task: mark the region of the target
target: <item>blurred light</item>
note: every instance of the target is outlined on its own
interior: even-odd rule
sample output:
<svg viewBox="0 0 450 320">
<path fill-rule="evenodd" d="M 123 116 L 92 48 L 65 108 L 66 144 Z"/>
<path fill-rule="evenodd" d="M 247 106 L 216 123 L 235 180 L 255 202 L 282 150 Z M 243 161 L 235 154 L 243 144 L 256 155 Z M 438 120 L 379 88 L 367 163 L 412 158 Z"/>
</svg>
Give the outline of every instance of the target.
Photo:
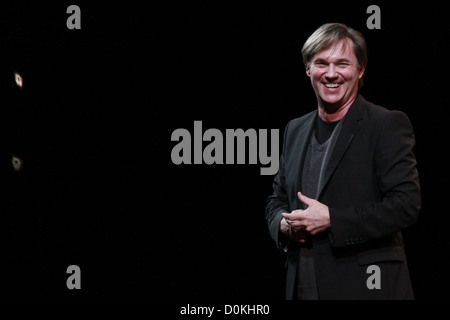
<svg viewBox="0 0 450 320">
<path fill-rule="evenodd" d="M 18 87 L 23 88 L 23 79 L 21 75 L 19 73 L 15 72 L 14 75 L 15 81 Z"/>
<path fill-rule="evenodd" d="M 12 156 L 12 164 L 14 168 L 15 171 L 19 171 L 21 170 L 23 165 L 23 161 L 19 158 L 15 156 Z"/>
</svg>

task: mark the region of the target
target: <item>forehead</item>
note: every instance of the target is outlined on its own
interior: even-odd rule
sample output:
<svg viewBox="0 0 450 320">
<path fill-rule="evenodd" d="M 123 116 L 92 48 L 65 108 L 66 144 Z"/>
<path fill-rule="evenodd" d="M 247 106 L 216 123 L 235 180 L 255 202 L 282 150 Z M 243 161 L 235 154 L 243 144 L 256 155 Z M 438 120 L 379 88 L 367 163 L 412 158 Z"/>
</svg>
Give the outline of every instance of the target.
<svg viewBox="0 0 450 320">
<path fill-rule="evenodd" d="M 353 42 L 348 38 L 344 39 L 341 39 L 335 42 L 330 46 L 318 52 L 313 56 L 312 61 L 319 59 L 327 60 L 331 60 L 344 59 L 352 61 L 356 61 L 357 59 L 354 53 L 353 46 Z"/>
</svg>

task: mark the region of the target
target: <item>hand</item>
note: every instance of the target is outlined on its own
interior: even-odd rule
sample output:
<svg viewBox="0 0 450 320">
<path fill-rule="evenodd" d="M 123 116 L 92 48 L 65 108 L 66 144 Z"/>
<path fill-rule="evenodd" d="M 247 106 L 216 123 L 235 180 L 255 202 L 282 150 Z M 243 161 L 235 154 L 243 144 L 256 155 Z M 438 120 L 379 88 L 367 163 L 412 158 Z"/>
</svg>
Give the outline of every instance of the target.
<svg viewBox="0 0 450 320">
<path fill-rule="evenodd" d="M 308 234 L 313 235 L 326 230 L 331 227 L 330 223 L 329 210 L 327 206 L 323 204 L 316 200 L 309 198 L 305 196 L 300 192 L 298 192 L 298 196 L 301 201 L 309 207 L 304 210 L 295 210 L 290 213 L 282 213 L 283 218 L 290 221 L 290 225 L 294 233 L 304 229 Z"/>
<path fill-rule="evenodd" d="M 280 231 L 292 240 L 297 242 L 304 243 L 308 240 L 309 236 L 309 235 L 304 228 L 302 228 L 298 230 L 293 230 L 291 226 L 289 221 L 285 218 L 282 218 L 281 222 L 280 223 Z"/>
</svg>

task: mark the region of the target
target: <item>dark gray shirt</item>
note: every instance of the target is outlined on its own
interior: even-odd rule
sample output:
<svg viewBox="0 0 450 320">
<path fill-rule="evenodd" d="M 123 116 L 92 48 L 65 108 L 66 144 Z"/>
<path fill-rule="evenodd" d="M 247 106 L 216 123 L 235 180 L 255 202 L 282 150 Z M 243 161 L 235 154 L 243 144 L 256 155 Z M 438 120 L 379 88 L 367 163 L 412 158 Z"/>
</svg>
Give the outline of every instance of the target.
<svg viewBox="0 0 450 320">
<path fill-rule="evenodd" d="M 318 199 L 318 193 L 323 183 L 322 178 L 324 172 L 336 140 L 339 134 L 342 121 L 330 123 L 325 122 L 318 117 L 315 129 L 315 134 L 312 135 L 310 141 L 305 157 L 302 173 L 301 192 L 306 196 L 314 199 Z M 297 277 L 297 299 L 304 300 L 318 300 L 319 296 L 317 288 L 314 264 L 314 254 L 311 240 L 301 246 L 299 257 Z"/>
</svg>

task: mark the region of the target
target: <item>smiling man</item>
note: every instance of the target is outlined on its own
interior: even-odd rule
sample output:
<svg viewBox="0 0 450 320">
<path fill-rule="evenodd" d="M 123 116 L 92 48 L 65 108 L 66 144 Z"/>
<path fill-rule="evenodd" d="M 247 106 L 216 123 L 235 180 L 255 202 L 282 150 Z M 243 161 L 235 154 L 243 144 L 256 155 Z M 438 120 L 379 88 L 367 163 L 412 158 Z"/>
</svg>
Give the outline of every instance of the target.
<svg viewBox="0 0 450 320">
<path fill-rule="evenodd" d="M 314 300 L 321 299 L 413 299 L 413 295 L 401 232 L 417 221 L 421 204 L 420 186 L 413 151 L 415 139 L 410 121 L 403 112 L 390 110 L 367 101 L 359 94 L 368 60 L 365 41 L 361 33 L 342 24 L 335 23 L 322 25 L 304 43 L 302 54 L 307 73 L 317 98 L 317 110 L 289 122 L 285 130 L 282 153 L 277 174 L 273 183 L 274 193 L 267 199 L 266 218 L 271 236 L 281 250 L 287 253 L 286 299 Z"/>
<path fill-rule="evenodd" d="M 312 85 L 316 94 L 319 106 L 320 118 L 328 122 L 338 121 L 344 116 L 358 95 L 359 83 L 364 73 L 367 61 L 367 56 L 362 57 L 360 64 L 353 50 L 353 44 L 351 38 L 343 38 L 334 43 L 328 48 L 322 50 L 310 57 L 311 53 L 305 48 L 305 63 L 307 74 L 311 79 Z M 308 42 L 305 47 L 308 48 Z"/>
</svg>

